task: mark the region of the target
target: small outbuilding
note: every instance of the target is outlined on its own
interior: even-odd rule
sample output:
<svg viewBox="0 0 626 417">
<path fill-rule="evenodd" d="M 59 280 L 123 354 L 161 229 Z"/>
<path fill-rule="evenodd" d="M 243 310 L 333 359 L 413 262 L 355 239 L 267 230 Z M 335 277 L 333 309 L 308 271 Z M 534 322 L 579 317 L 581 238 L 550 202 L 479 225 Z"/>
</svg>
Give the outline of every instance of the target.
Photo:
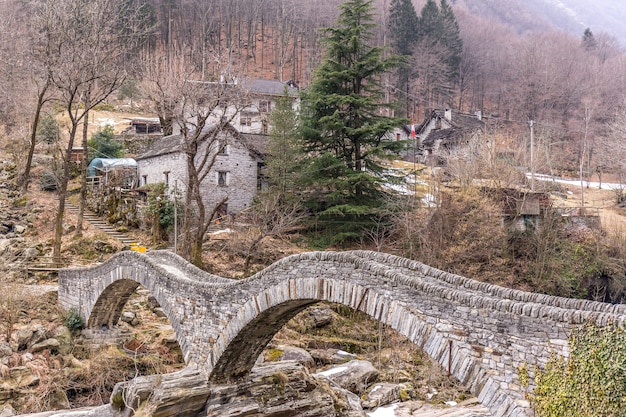
<svg viewBox="0 0 626 417">
<path fill-rule="evenodd" d="M 89 181 L 95 185 L 102 185 L 131 188 L 136 185 L 138 177 L 138 164 L 133 158 L 94 158 L 90 163 L 87 169 L 87 176 Z"/>
</svg>

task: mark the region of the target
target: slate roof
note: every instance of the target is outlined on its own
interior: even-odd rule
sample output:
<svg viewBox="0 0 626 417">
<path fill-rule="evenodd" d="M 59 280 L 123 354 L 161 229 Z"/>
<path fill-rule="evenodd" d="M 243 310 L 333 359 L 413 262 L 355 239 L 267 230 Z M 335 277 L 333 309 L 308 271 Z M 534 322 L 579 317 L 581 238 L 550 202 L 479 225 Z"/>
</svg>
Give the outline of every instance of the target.
<svg viewBox="0 0 626 417">
<path fill-rule="evenodd" d="M 432 129 L 426 137 L 422 141 L 423 147 L 432 147 L 438 140 L 442 143 L 458 143 L 469 134 L 479 131 L 484 131 L 486 126 L 485 122 L 472 114 L 461 113 L 453 110 L 451 113 L 451 120 L 445 119 L 445 110 L 433 110 L 430 116 L 417 129 L 420 134 L 432 119 L 440 118 L 450 124 L 451 128 L 439 129 Z"/>
<path fill-rule="evenodd" d="M 183 146 L 183 136 L 179 134 L 164 137 L 157 141 L 145 152 L 135 159 L 141 160 L 173 153 L 182 152 Z M 260 157 L 265 154 L 267 146 L 268 139 L 266 135 L 256 134 L 246 134 L 240 133 L 230 125 L 226 125 L 225 129 L 229 130 L 234 138 L 239 140 L 249 151 Z M 212 125 L 204 129 L 208 134 L 213 131 L 218 125 Z"/>
<path fill-rule="evenodd" d="M 176 135 L 172 135 L 166 136 L 160 139 L 152 144 L 147 151 L 137 157 L 136 156 L 136 160 L 141 160 L 173 153 L 182 152 L 182 135 L 178 134 Z"/>
<path fill-rule="evenodd" d="M 250 82 L 249 87 L 249 91 L 252 93 L 262 95 L 266 95 L 283 96 L 285 87 L 287 87 L 289 96 L 293 97 L 297 95 L 298 90 L 292 82 L 285 83 L 278 81 L 274 80 L 260 79 L 255 79 Z"/>
</svg>

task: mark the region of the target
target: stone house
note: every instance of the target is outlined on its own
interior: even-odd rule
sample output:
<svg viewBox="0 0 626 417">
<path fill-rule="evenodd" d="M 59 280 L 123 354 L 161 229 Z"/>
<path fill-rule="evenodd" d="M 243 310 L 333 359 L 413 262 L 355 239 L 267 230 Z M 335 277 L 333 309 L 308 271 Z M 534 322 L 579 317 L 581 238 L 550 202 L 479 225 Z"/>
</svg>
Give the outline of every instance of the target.
<svg viewBox="0 0 626 417">
<path fill-rule="evenodd" d="M 471 135 L 484 133 L 486 129 L 486 124 L 480 111 L 473 114 L 462 113 L 454 110 L 448 109 L 443 110 L 438 109 L 432 111 L 416 129 L 417 141 L 417 153 L 420 157 L 420 162 L 431 164 L 437 164 L 442 154 L 449 150 L 466 142 Z"/>
<path fill-rule="evenodd" d="M 276 106 L 277 99 L 285 95 L 286 89 L 288 96 L 293 98 L 293 106 L 296 111 L 298 107 L 298 87 L 294 82 L 290 81 L 284 83 L 279 81 L 262 79 L 255 79 L 241 86 L 246 89 L 250 100 L 250 104 L 239 112 L 233 121 L 233 126 L 239 131 L 244 133 L 267 134 L 269 129 L 268 115 Z"/>
<path fill-rule="evenodd" d="M 206 205 L 210 208 L 228 196 L 226 204 L 219 210 L 223 214 L 234 214 L 249 207 L 253 199 L 263 182 L 263 157 L 266 140 L 264 135 L 240 133 L 231 124 L 221 128 L 216 124 L 206 128 L 196 158 L 202 158 L 208 154 L 209 158 L 215 157 L 215 161 L 200 188 Z M 177 192 L 184 195 L 188 180 L 186 155 L 183 151 L 184 139 L 182 135 L 172 135 L 163 138 L 156 142 L 145 152 L 137 158 L 140 186 L 159 183 L 164 183 L 170 193 Z M 215 129 L 220 129 L 216 136 Z"/>
</svg>

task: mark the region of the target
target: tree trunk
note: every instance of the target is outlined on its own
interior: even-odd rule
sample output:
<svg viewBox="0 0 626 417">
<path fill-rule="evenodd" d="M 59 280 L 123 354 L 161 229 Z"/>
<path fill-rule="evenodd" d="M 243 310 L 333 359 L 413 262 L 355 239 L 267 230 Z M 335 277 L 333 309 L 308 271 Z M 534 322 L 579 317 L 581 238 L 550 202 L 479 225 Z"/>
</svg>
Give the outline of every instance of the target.
<svg viewBox="0 0 626 417">
<path fill-rule="evenodd" d="M 32 161 L 36 144 L 37 132 L 43 106 L 46 102 L 45 95 L 50 84 L 49 78 L 46 83 L 38 95 L 37 104 L 32 127 L 28 154 L 26 163 L 20 179 L 21 191 L 24 195 L 28 191 L 30 180 L 30 172 L 32 164 Z"/>
<path fill-rule="evenodd" d="M 56 262 L 61 262 L 61 252 L 63 228 L 63 224 L 65 205 L 65 200 L 67 196 L 67 191 L 70 175 L 70 165 L 71 153 L 77 130 L 77 121 L 73 121 L 69 140 L 63 160 L 63 174 L 59 186 L 58 194 L 59 204 L 55 222 L 55 234 L 53 248 L 53 257 Z"/>
<path fill-rule="evenodd" d="M 81 186 L 80 193 L 79 208 L 76 227 L 77 236 L 82 236 L 83 226 L 83 221 L 86 201 L 87 187 L 87 165 L 89 160 L 88 145 L 87 146 L 88 138 L 88 128 L 89 110 L 86 110 L 84 115 L 83 122 L 82 142 L 83 154 L 80 166 Z M 90 109 L 90 96 L 88 91 L 85 100 L 85 109 Z"/>
</svg>

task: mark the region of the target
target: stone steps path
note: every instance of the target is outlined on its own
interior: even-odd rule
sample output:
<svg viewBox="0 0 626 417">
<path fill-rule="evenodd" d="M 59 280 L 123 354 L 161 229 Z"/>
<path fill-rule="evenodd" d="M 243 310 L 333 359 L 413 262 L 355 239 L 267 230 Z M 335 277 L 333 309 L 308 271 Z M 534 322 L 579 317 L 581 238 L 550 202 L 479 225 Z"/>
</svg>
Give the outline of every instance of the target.
<svg viewBox="0 0 626 417">
<path fill-rule="evenodd" d="M 83 215 L 83 219 L 87 221 L 91 224 L 104 232 L 111 237 L 118 240 L 124 244 L 124 245 L 129 246 L 134 243 L 136 243 L 135 239 L 130 237 L 124 233 L 118 231 L 107 222 L 89 210 L 85 209 Z M 79 208 L 66 201 L 65 206 L 67 210 L 77 214 L 79 210 Z"/>
</svg>

